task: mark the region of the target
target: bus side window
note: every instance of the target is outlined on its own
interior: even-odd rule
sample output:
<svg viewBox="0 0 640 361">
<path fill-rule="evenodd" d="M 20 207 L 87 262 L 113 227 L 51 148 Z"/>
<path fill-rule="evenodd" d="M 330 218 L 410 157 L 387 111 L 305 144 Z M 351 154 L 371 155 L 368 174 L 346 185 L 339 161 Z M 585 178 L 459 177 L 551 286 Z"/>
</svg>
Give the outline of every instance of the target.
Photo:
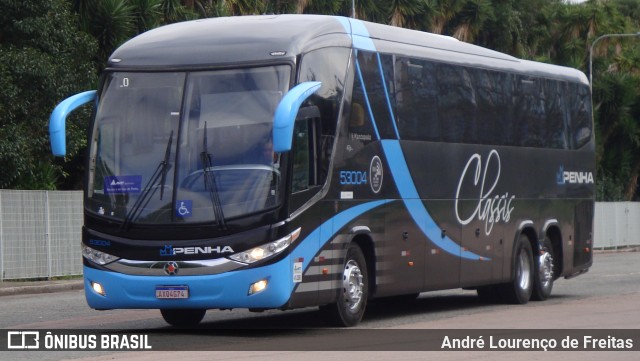
<svg viewBox="0 0 640 361">
<path fill-rule="evenodd" d="M 434 141 L 441 141 L 441 129 L 439 121 L 438 104 L 438 96 L 436 64 L 425 60 L 397 57 L 395 67 L 396 71 L 395 94 L 397 106 L 397 122 L 401 139 L 413 140 Z"/>
<path fill-rule="evenodd" d="M 569 122 L 569 132 L 573 149 L 579 149 L 589 142 L 592 136 L 592 129 L 589 109 L 591 108 L 588 87 L 579 85 L 572 84 L 570 94 L 575 94 L 572 100 L 569 104 L 570 117 Z"/>
<path fill-rule="evenodd" d="M 476 124 L 477 105 L 475 93 L 470 76 L 466 68 L 455 66 L 448 64 L 439 64 L 437 67 L 439 94 L 438 101 L 439 120 L 441 125 L 442 138 L 445 142 L 458 143 L 475 143 L 477 134 Z"/>
<path fill-rule="evenodd" d="M 314 106 L 308 106 L 300 109 L 294 127 L 292 151 L 293 162 L 292 173 L 292 185 L 291 192 L 295 193 L 307 190 L 314 186 L 320 185 L 318 160 L 321 156 L 319 131 L 320 125 L 320 113 L 318 108 Z"/>
<path fill-rule="evenodd" d="M 311 162 L 309 122 L 306 120 L 301 120 L 296 122 L 294 129 L 293 152 L 292 192 L 294 193 L 306 190 L 311 186 Z"/>
<path fill-rule="evenodd" d="M 291 155 L 292 159 L 291 178 L 291 194 L 289 208 L 291 212 L 298 209 L 314 196 L 320 188 L 324 182 L 322 171 L 322 146 L 323 138 L 321 131 L 320 110 L 315 106 L 307 106 L 299 109 L 294 128 L 293 141 Z"/>
</svg>

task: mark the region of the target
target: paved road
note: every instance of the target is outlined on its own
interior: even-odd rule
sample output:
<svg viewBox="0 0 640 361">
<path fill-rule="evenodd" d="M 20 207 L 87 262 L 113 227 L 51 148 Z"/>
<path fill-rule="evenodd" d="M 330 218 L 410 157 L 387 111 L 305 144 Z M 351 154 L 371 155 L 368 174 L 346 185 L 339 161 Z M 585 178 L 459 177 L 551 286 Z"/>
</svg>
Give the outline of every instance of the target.
<svg viewBox="0 0 640 361">
<path fill-rule="evenodd" d="M 422 294 L 418 300 L 397 305 L 383 302 L 371 304 L 365 317 L 355 334 L 342 334 L 338 331 L 325 329 L 314 308 L 286 312 L 272 311 L 256 314 L 241 310 L 208 312 L 201 328 L 195 332 L 179 332 L 168 328 L 156 310 L 133 311 L 123 310 L 96 312 L 89 309 L 84 302 L 82 290 L 42 295 L 5 296 L 0 298 L 0 327 L 15 329 L 102 329 L 137 330 L 171 336 L 171 342 L 182 342 L 190 345 L 185 349 L 202 350 L 210 349 L 212 345 L 231 344 L 236 349 L 248 348 L 246 352 L 214 352 L 168 355 L 164 352 L 120 353 L 76 352 L 0 354 L 0 359 L 54 360 L 83 357 L 87 358 L 152 360 L 161 357 L 186 357 L 196 359 L 235 359 L 321 360 L 345 358 L 371 360 L 397 358 L 397 354 L 390 351 L 348 353 L 338 352 L 306 352 L 294 350 L 266 352 L 250 351 L 252 345 L 264 346 L 290 342 L 297 345 L 308 343 L 308 349 L 322 349 L 323 345 L 314 342 L 329 333 L 346 336 L 346 349 L 368 350 L 385 343 L 396 345 L 406 343 L 408 350 L 417 345 L 426 331 L 401 331 L 409 329 L 570 329 L 634 329 L 637 334 L 640 326 L 640 252 L 596 254 L 594 265 L 589 273 L 572 280 L 560 280 L 556 283 L 552 297 L 544 302 L 532 302 L 523 306 L 485 304 L 480 302 L 472 291 L 455 290 Z M 400 353 L 403 359 L 435 359 L 450 360 L 471 357 L 475 359 L 558 359 L 569 360 L 622 359 L 637 360 L 640 356 L 639 352 L 530 352 L 515 354 L 511 352 L 476 352 L 471 355 L 467 352 L 405 352 Z M 372 336 L 361 343 L 358 337 L 364 338 Z M 400 334 L 405 339 L 396 339 Z M 397 330 L 405 334 L 387 330 Z"/>
</svg>

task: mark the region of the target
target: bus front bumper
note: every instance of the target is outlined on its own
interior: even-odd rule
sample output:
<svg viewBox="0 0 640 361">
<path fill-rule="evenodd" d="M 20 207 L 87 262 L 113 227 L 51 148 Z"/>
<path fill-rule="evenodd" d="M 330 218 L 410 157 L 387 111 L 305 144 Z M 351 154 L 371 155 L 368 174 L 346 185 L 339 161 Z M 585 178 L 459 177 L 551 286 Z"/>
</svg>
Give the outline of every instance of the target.
<svg viewBox="0 0 640 361">
<path fill-rule="evenodd" d="M 208 309 L 219 308 L 279 308 L 285 305 L 289 299 L 294 287 L 291 262 L 288 256 L 278 262 L 262 267 L 213 275 L 174 276 L 152 276 L 130 275 L 97 269 L 84 266 L 85 295 L 89 306 L 94 309 L 155 309 L 188 308 Z M 188 298 L 157 298 L 156 291 L 173 287 L 188 291 Z M 250 294 L 250 287 L 258 281 L 266 281 L 267 285 L 263 290 Z M 96 282 L 101 287 L 93 287 Z M 101 288 L 102 294 L 95 290 Z"/>
</svg>

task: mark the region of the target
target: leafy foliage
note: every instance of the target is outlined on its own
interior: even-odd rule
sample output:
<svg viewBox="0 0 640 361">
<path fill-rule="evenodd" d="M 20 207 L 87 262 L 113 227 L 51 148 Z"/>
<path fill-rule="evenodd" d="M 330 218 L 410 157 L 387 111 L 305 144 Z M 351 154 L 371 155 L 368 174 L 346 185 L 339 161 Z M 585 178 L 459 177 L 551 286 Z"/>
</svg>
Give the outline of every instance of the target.
<svg viewBox="0 0 640 361">
<path fill-rule="evenodd" d="M 85 140 L 87 112 L 66 124 L 71 158 L 64 165 L 72 176 L 65 178 L 59 163 L 54 163 L 54 171 L 48 168 L 46 120 L 54 104 L 77 91 L 86 90 L 113 50 L 123 42 L 139 33 L 164 24 L 196 18 L 254 14 L 309 13 L 351 16 L 354 4 L 356 18 L 447 35 L 519 57 L 579 68 L 586 72 L 591 54 L 594 67 L 594 115 L 596 127 L 598 174 L 597 193 L 600 200 L 640 200 L 640 67 L 640 38 L 611 38 L 599 41 L 592 54 L 588 52 L 592 43 L 601 34 L 634 33 L 640 31 L 640 2 L 636 0 L 590 0 L 576 5 L 562 0 L 233 0 L 61 0 L 24 2 L 1 0 L 0 55 L 0 161 L 4 171 L 0 176 L 0 187 L 32 187 L 31 179 L 58 179 L 58 188 L 65 180 L 74 179 L 72 187 L 78 187 L 81 167 L 77 155 Z M 79 28 L 92 35 L 98 45 L 76 30 L 77 24 L 66 8 L 69 2 L 79 17 Z M 49 188 L 57 182 L 36 181 Z M 91 69 L 90 59 L 95 60 L 95 69 Z"/>
<path fill-rule="evenodd" d="M 48 121 L 50 113 L 58 101 L 80 91 L 92 88 L 96 78 L 94 66 L 90 61 L 97 48 L 92 38 L 78 30 L 76 18 L 71 14 L 69 3 L 63 0 L 39 1 L 22 1 L 0 0 L 0 56 L 0 168 L 0 188 L 56 188 L 56 181 L 64 177 L 65 171 L 62 164 L 54 163 L 48 143 Z M 86 145 L 85 131 L 87 122 L 85 117 L 82 127 L 68 126 L 68 158 L 78 157 L 81 148 Z"/>
</svg>

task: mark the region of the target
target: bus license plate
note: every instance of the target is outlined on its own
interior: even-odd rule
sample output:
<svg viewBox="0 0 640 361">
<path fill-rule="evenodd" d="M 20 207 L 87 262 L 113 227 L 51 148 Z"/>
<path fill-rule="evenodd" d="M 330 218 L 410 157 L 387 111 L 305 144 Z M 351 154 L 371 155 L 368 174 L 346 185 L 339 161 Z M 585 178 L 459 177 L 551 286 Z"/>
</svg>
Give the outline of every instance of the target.
<svg viewBox="0 0 640 361">
<path fill-rule="evenodd" d="M 189 293 L 188 286 L 156 286 L 156 298 L 161 299 L 184 299 L 189 298 Z"/>
</svg>

